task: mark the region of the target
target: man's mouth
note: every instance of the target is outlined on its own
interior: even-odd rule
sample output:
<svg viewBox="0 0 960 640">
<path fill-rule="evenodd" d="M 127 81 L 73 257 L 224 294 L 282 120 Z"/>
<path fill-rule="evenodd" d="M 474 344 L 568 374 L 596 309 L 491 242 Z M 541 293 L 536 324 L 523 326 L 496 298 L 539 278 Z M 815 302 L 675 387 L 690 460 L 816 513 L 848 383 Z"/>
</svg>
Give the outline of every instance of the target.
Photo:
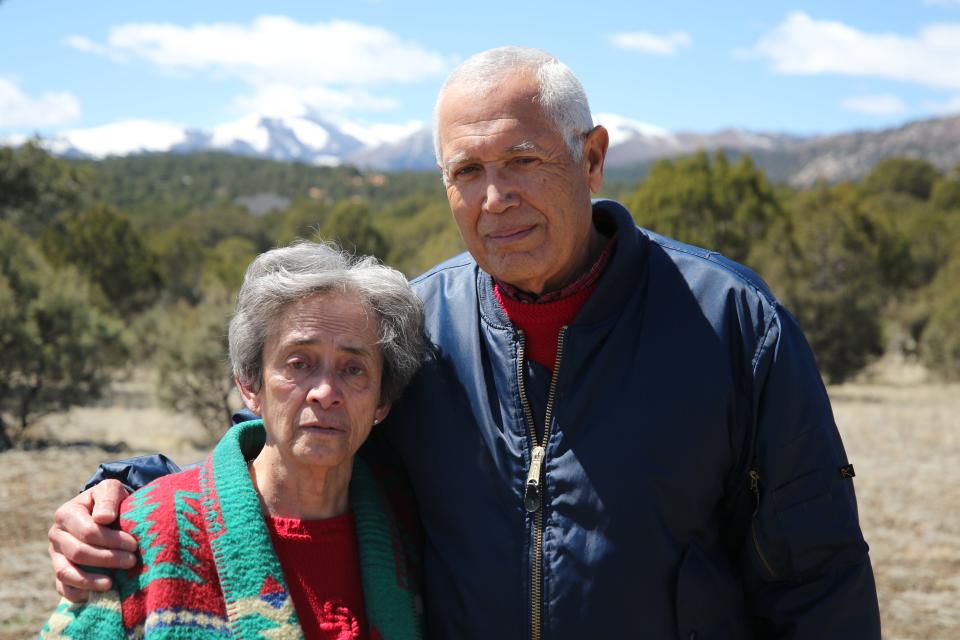
<svg viewBox="0 0 960 640">
<path fill-rule="evenodd" d="M 488 239 L 496 243 L 510 243 L 524 238 L 532 232 L 536 225 L 525 225 L 523 226 L 514 226 L 496 230 L 485 234 Z"/>
</svg>

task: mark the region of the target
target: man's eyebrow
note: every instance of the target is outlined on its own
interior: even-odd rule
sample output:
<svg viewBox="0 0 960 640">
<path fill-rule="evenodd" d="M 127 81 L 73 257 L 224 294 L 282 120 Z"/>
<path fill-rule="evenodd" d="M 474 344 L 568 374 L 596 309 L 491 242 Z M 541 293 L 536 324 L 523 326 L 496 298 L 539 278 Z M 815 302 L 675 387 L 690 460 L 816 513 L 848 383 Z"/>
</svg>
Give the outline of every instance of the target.
<svg viewBox="0 0 960 640">
<path fill-rule="evenodd" d="M 535 151 L 540 148 L 534 143 L 530 141 L 523 141 L 519 143 L 507 148 L 507 153 L 520 153 L 524 152 Z"/>
<path fill-rule="evenodd" d="M 445 170 L 449 172 L 454 166 L 472 161 L 474 159 L 466 152 L 462 151 L 453 154 L 445 160 L 444 165 Z M 538 151 L 541 148 L 532 141 L 526 140 L 510 146 L 505 149 L 506 154 L 514 154 L 534 151 Z"/>
<path fill-rule="evenodd" d="M 449 158 L 448 157 L 444 163 L 445 170 L 449 172 L 452 167 L 470 160 L 469 154 L 463 151 L 452 154 Z"/>
</svg>

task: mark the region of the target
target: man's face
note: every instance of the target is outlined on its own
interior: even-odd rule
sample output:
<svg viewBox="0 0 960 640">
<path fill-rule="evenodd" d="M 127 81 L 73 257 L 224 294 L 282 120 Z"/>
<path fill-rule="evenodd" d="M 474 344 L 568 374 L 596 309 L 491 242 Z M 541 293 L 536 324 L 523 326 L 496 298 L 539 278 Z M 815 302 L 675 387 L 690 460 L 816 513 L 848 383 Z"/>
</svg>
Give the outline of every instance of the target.
<svg viewBox="0 0 960 640">
<path fill-rule="evenodd" d="M 464 243 L 482 268 L 498 279 L 535 294 L 562 288 L 588 267 L 590 239 L 593 232 L 590 195 L 600 187 L 608 134 L 600 126 L 585 135 L 583 161 L 573 162 L 559 132 L 534 101 L 537 86 L 530 73 L 516 73 L 508 78 L 487 96 L 479 96 L 468 87 L 454 86 L 447 89 L 438 108 L 437 119 L 441 156 L 449 203 Z"/>
</svg>

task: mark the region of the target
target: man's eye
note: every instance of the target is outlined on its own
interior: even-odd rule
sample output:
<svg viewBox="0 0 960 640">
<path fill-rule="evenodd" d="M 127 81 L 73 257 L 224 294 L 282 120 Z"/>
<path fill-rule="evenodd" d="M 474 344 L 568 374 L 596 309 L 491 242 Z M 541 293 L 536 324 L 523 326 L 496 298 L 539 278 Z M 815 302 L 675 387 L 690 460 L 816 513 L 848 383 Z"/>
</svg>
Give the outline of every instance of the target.
<svg viewBox="0 0 960 640">
<path fill-rule="evenodd" d="M 306 361 L 299 359 L 296 359 L 288 361 L 287 366 L 295 370 L 302 370 L 307 369 L 309 365 Z"/>
<path fill-rule="evenodd" d="M 473 165 L 469 165 L 462 167 L 458 168 L 454 171 L 453 175 L 455 178 L 466 177 L 477 172 L 479 168 Z"/>
<path fill-rule="evenodd" d="M 520 166 L 524 166 L 524 167 L 533 165 L 537 163 L 540 159 L 533 157 L 519 157 L 514 159 L 514 164 Z"/>
</svg>

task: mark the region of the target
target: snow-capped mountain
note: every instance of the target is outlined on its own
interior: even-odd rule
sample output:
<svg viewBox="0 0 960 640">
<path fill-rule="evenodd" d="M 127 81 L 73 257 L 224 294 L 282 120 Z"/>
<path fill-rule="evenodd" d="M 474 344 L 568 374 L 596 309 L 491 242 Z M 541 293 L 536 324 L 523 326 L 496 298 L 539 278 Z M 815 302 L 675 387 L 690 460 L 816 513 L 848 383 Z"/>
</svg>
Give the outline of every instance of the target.
<svg viewBox="0 0 960 640">
<path fill-rule="evenodd" d="M 378 171 L 403 170 L 433 170 L 435 163 L 431 127 L 417 121 L 401 125 L 363 125 L 351 122 L 331 122 L 315 117 L 271 117 L 251 115 L 206 131 L 163 122 L 130 120 L 87 129 L 69 130 L 44 140 L 50 151 L 64 156 L 102 158 L 107 156 L 154 152 L 187 153 L 212 150 L 321 165 L 349 164 Z M 748 131 L 734 128 L 705 133 L 670 131 L 616 114 L 597 114 L 595 119 L 610 131 L 610 147 L 606 165 L 631 178 L 642 174 L 644 166 L 658 159 L 692 153 L 701 149 L 749 153 L 771 179 L 803 186 L 822 179 L 829 181 L 860 178 L 879 158 L 890 155 L 906 155 L 925 158 L 944 171 L 960 163 L 960 116 L 912 122 L 881 131 L 861 131 L 829 136 L 804 137 Z M 6 136 L 0 144 L 23 144 L 24 136 Z"/>
<path fill-rule="evenodd" d="M 270 117 L 252 114 L 237 120 L 219 125 L 208 131 L 163 122 L 130 120 L 87 129 L 67 130 L 47 140 L 47 146 L 55 153 L 66 156 L 100 158 L 108 156 L 152 152 L 186 153 L 215 150 L 285 161 L 296 161 L 322 165 L 346 163 L 377 170 L 422 170 L 436 167 L 431 126 L 417 121 L 401 125 L 363 125 L 352 122 L 335 123 L 311 116 L 289 117 Z M 652 125 L 613 114 L 598 114 L 597 121 L 607 126 L 611 134 L 612 164 L 629 163 L 683 152 L 689 148 L 672 133 Z"/>
<path fill-rule="evenodd" d="M 407 135 L 394 141 L 370 146 L 346 156 L 345 161 L 360 167 L 379 170 L 422 170 L 435 168 L 436 164 L 432 130 L 429 126 L 422 125 Z"/>
<path fill-rule="evenodd" d="M 317 119 L 305 117 L 271 118 L 251 115 L 239 120 L 214 127 L 205 148 L 284 161 L 299 161 L 313 164 L 336 165 L 347 155 L 364 147 L 364 143 L 355 137 L 343 132 L 335 126 Z M 183 151 L 174 147 L 174 151 Z"/>
<path fill-rule="evenodd" d="M 219 125 L 208 131 L 162 122 L 138 120 L 122 121 L 94 128 L 67 130 L 45 139 L 46 147 L 56 154 L 72 157 L 104 158 L 108 156 L 155 152 L 188 153 L 202 151 L 221 151 L 285 161 L 295 161 L 324 165 L 339 164 L 347 159 L 379 147 L 392 145 L 421 131 L 423 127 L 418 123 L 403 125 L 376 125 L 367 127 L 354 123 L 335 124 L 313 117 L 272 117 L 249 115 L 237 120 Z M 8 140 L 12 145 L 24 142 L 22 138 Z"/>
</svg>

